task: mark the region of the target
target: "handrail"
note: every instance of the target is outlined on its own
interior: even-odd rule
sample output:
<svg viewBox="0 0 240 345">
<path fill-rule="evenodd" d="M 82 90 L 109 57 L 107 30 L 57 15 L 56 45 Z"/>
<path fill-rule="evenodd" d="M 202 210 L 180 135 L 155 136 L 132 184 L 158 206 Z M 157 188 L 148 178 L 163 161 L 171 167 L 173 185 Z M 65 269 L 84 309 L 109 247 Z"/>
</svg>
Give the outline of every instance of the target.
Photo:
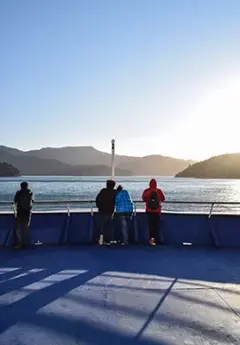
<svg viewBox="0 0 240 345">
<path fill-rule="evenodd" d="M 225 202 L 221 201 L 187 201 L 167 200 L 163 202 L 165 203 L 163 204 L 183 204 L 204 205 L 213 205 L 211 204 L 218 205 L 240 205 L 240 200 L 239 202 L 235 201 L 229 202 L 230 201 Z M 71 200 L 38 200 L 33 203 L 36 204 L 70 204 L 77 203 L 82 204 L 91 203 L 91 204 L 95 203 L 95 200 L 90 200 L 75 199 Z M 0 201 L 0 205 L 12 205 L 15 203 L 12 201 Z M 132 202 L 137 203 L 144 203 L 144 201 L 140 200 L 135 200 Z"/>
<path fill-rule="evenodd" d="M 95 203 L 96 205 L 95 200 L 90 200 L 75 199 L 71 200 L 38 200 L 34 202 L 34 204 L 41 205 L 65 205 L 68 216 L 70 217 L 71 212 L 70 207 L 73 204 L 89 204 L 91 211 L 91 215 L 93 215 L 95 207 L 94 208 Z M 216 202 L 210 201 L 182 201 L 168 200 L 163 203 L 166 204 L 180 204 L 185 205 L 183 204 L 194 205 L 205 205 L 210 207 L 208 214 L 208 218 L 210 219 L 213 213 L 213 210 L 215 206 L 234 205 L 239 205 L 240 207 L 240 200 L 239 202 L 235 201 L 230 202 L 228 201 L 225 202 L 221 201 L 214 201 Z M 0 201 L 0 207 L 5 205 L 6 206 L 10 206 L 13 208 L 13 212 L 16 218 L 16 215 L 17 212 L 15 203 L 12 201 Z M 135 200 L 133 201 L 134 205 L 134 213 L 136 216 L 137 208 L 137 204 L 144 204 L 144 201 L 140 200 Z"/>
<path fill-rule="evenodd" d="M 34 204 L 65 204 L 70 203 L 68 204 L 77 203 L 95 203 L 95 201 L 93 200 L 82 200 L 76 199 L 78 200 L 40 200 L 34 201 Z M 15 203 L 12 201 L 0 201 L 0 205 L 11 205 Z"/>
</svg>

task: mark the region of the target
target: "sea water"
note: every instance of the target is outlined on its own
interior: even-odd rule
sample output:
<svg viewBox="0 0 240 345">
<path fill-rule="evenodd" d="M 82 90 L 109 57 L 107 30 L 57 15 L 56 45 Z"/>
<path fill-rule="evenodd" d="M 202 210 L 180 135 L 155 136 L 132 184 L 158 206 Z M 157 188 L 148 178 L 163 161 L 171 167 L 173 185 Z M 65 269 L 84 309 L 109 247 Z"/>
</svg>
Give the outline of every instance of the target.
<svg viewBox="0 0 240 345">
<path fill-rule="evenodd" d="M 97 193 L 105 186 L 105 182 L 108 177 L 78 177 L 32 176 L 30 177 L 26 176 L 18 178 L 0 178 L 0 201 L 12 201 L 16 192 L 19 188 L 20 182 L 27 180 L 34 193 L 36 201 L 41 200 L 66 200 L 66 205 L 36 205 L 34 209 L 56 209 L 61 208 L 66 209 L 68 200 L 86 200 L 86 204 L 79 205 L 73 205 L 70 207 L 88 207 L 87 200 L 95 200 Z M 164 192 L 166 196 L 166 200 L 173 201 L 189 201 L 189 204 L 184 205 L 178 204 L 164 204 L 163 209 L 172 211 L 181 210 L 189 211 L 208 212 L 210 205 L 191 205 L 191 201 L 214 202 L 240 202 L 240 180 L 221 180 L 199 179 L 184 178 L 164 177 L 155 177 L 159 186 Z M 141 200 L 143 190 L 148 187 L 149 183 L 150 177 L 116 177 L 116 185 L 120 184 L 129 191 L 133 200 Z M 213 209 L 223 212 L 227 211 L 240 212 L 240 206 L 216 206 Z M 137 207 L 144 207 L 140 203 Z M 1 206 L 1 209 L 6 208 L 6 206 Z"/>
</svg>

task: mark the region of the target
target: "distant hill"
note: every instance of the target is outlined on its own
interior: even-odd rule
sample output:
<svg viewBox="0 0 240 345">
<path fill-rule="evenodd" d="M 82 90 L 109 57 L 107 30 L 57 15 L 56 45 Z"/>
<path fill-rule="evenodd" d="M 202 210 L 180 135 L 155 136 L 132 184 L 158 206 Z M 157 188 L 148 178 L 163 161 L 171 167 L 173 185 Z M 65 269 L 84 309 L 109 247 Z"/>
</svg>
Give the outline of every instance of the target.
<svg viewBox="0 0 240 345">
<path fill-rule="evenodd" d="M 82 165 L 86 166 L 93 165 L 103 165 L 110 166 L 111 162 L 111 155 L 108 153 L 102 152 L 90 146 L 79 146 L 81 147 L 76 147 L 48 148 L 43 148 L 39 150 L 33 150 L 25 152 L 26 155 L 34 156 L 39 158 L 48 159 L 55 159 L 69 165 Z M 116 165 L 117 165 L 128 160 L 135 157 L 130 157 L 126 156 L 116 155 Z"/>
<path fill-rule="evenodd" d="M 195 161 L 187 161 L 159 155 L 152 155 L 140 158 L 133 158 L 130 160 L 125 162 L 118 165 L 118 167 L 132 171 L 134 175 L 157 176 L 173 176 L 180 171 L 186 168 L 190 164 Z"/>
<path fill-rule="evenodd" d="M 15 177 L 20 176 L 20 171 L 16 168 L 10 164 L 3 162 L 4 163 L 0 163 L 0 177 Z"/>
<path fill-rule="evenodd" d="M 4 161 L 13 165 L 19 169 L 22 175 L 41 175 L 84 176 L 99 176 L 103 175 L 110 176 L 111 155 L 97 150 L 92 147 L 74 147 L 52 148 L 43 148 L 39 150 L 23 151 L 13 148 L 0 146 L 0 161 Z M 194 163 L 194 161 L 177 159 L 158 155 L 154 155 L 143 157 L 136 157 L 116 155 L 116 175 L 122 176 L 133 175 L 171 176 L 175 176 L 180 171 L 184 169 L 190 164 Z"/>
<path fill-rule="evenodd" d="M 180 171 L 186 168 L 190 164 L 195 163 L 194 161 L 177 159 L 158 155 L 154 155 L 143 157 L 136 157 L 120 155 L 116 155 L 115 160 L 116 166 L 117 168 L 130 171 L 132 175 L 143 175 L 166 176 L 175 176 Z M 39 150 L 30 151 L 23 153 L 27 156 L 32 156 L 44 159 L 55 159 L 65 164 L 86 166 L 97 165 L 101 165 L 110 166 L 111 162 L 111 155 L 107 153 L 99 151 L 90 146 L 84 146 L 80 147 L 47 148 L 43 148 Z"/>
<path fill-rule="evenodd" d="M 25 153 L 25 152 L 18 150 L 2 146 L 0 146 L 0 161 L 3 161 L 13 165 L 19 170 L 22 175 L 29 175 L 70 176 L 90 176 L 92 175 L 99 176 L 103 175 L 110 176 L 110 167 L 102 165 L 83 166 L 79 165 L 77 166 L 73 166 L 59 161 L 55 159 L 49 159 L 39 158 Z M 120 176 L 123 175 L 127 176 L 132 174 L 130 171 L 122 169 L 117 169 L 116 174 Z"/>
<path fill-rule="evenodd" d="M 176 175 L 176 177 L 181 177 L 204 178 L 208 178 L 231 179 L 240 179 L 240 153 L 235 154 L 227 154 L 213 157 L 209 159 L 191 165 L 187 168 L 181 172 Z"/>
</svg>

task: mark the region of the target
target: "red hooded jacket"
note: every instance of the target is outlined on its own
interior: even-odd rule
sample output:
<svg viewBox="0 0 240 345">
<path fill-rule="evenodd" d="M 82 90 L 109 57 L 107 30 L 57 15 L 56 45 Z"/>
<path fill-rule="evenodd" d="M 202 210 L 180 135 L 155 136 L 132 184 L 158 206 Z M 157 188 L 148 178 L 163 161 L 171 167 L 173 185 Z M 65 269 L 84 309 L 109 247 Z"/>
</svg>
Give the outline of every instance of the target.
<svg viewBox="0 0 240 345">
<path fill-rule="evenodd" d="M 158 188 L 157 187 L 157 181 L 154 179 L 152 179 L 149 184 L 149 188 L 145 190 L 144 191 L 142 195 L 142 199 L 145 203 L 146 201 L 146 212 L 156 212 L 160 213 L 161 212 L 161 208 L 160 203 L 165 201 L 165 196 L 162 190 Z M 149 210 L 147 207 L 147 202 L 149 201 L 150 197 L 150 196 L 153 191 L 157 191 L 159 198 L 159 208 L 155 210 Z"/>
</svg>

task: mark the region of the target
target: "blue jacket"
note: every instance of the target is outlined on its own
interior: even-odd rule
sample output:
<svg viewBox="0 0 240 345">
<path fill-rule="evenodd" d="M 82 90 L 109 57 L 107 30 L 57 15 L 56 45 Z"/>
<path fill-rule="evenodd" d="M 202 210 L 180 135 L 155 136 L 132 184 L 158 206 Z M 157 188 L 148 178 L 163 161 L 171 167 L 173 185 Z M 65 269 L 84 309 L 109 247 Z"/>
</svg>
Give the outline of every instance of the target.
<svg viewBox="0 0 240 345">
<path fill-rule="evenodd" d="M 133 213 L 133 203 L 129 194 L 127 190 L 122 190 L 118 192 L 117 191 L 115 202 L 116 209 L 116 213 Z"/>
</svg>

